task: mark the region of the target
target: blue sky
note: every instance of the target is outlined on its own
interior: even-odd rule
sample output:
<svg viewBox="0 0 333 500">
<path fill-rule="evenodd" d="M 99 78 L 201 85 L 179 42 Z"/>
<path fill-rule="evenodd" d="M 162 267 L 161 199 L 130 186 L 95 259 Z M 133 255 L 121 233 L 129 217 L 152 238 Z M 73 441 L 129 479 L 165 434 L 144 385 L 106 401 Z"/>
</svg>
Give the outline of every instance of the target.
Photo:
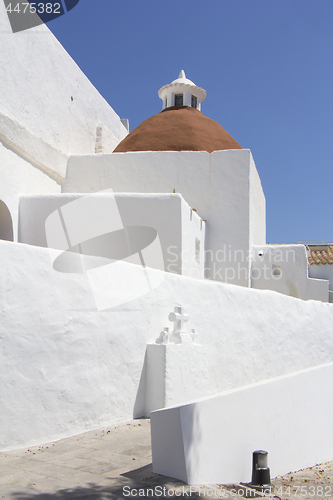
<svg viewBox="0 0 333 500">
<path fill-rule="evenodd" d="M 251 149 L 261 179 L 267 202 L 267 243 L 294 243 L 300 240 L 325 240 L 333 243 L 332 204 L 333 182 L 333 27 L 333 0 L 168 0 L 80 0 L 79 4 L 70 12 L 47 25 L 95 86 L 121 118 L 129 118 L 131 130 L 148 117 L 160 111 L 162 103 L 157 94 L 159 88 L 177 78 L 181 69 L 185 70 L 186 76 L 208 92 L 202 107 L 202 113 L 220 123 L 244 148 Z"/>
</svg>

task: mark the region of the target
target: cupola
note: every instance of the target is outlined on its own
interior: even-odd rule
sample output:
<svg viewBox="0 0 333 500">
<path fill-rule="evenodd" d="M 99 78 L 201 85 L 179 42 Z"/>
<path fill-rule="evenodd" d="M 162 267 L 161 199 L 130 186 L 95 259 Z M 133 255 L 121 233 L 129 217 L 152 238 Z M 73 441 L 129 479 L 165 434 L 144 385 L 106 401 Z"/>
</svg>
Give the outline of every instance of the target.
<svg viewBox="0 0 333 500">
<path fill-rule="evenodd" d="M 206 151 L 210 153 L 220 150 L 237 149 L 242 149 L 241 145 L 217 122 L 205 116 L 201 111 L 201 102 L 206 98 L 206 91 L 185 77 L 185 73 L 182 69 L 178 78 L 169 84 L 162 87 L 158 93 L 163 102 L 163 108 L 161 112 L 148 118 L 127 135 L 112 152 L 117 153 L 144 151 Z"/>
<path fill-rule="evenodd" d="M 170 83 L 162 87 L 158 92 L 159 97 L 163 100 L 163 110 L 170 107 L 177 106 L 186 106 L 195 108 L 201 111 L 201 102 L 206 98 L 206 91 L 200 87 L 196 86 L 191 80 L 187 79 L 184 70 L 181 70 L 178 78 Z"/>
</svg>

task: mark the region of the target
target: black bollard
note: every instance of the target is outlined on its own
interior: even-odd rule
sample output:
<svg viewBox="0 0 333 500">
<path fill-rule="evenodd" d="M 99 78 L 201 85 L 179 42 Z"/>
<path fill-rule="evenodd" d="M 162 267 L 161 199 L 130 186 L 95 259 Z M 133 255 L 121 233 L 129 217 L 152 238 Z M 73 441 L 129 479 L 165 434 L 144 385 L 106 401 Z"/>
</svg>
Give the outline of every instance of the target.
<svg viewBox="0 0 333 500">
<path fill-rule="evenodd" d="M 258 450 L 253 452 L 253 461 L 252 476 L 252 480 L 249 486 L 256 487 L 271 487 L 270 476 L 270 470 L 267 464 L 267 458 L 268 452 L 262 450 Z"/>
</svg>

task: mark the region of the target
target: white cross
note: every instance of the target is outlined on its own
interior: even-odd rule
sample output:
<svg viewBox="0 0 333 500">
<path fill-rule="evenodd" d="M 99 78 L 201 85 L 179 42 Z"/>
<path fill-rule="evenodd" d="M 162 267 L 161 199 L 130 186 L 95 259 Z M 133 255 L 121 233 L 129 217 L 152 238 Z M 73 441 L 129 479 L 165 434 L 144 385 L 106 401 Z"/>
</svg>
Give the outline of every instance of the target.
<svg viewBox="0 0 333 500">
<path fill-rule="evenodd" d="M 189 320 L 188 315 L 183 311 L 182 307 L 175 307 L 173 313 L 172 311 L 169 315 L 169 320 L 174 323 L 173 333 L 175 333 L 182 332 L 183 328 L 183 324 Z"/>
</svg>

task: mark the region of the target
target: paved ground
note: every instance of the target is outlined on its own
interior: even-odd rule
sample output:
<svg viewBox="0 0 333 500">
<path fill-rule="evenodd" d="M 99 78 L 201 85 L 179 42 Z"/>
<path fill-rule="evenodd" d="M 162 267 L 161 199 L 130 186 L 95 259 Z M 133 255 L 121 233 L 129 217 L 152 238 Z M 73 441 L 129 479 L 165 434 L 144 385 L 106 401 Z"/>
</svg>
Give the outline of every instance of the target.
<svg viewBox="0 0 333 500">
<path fill-rule="evenodd" d="M 98 500 L 136 498 L 170 498 L 214 499 L 219 498 L 229 499 L 258 498 L 262 496 L 283 500 L 333 500 L 333 462 L 327 463 L 274 479 L 275 488 L 272 494 L 262 494 L 237 485 L 192 487 L 192 492 L 185 483 L 151 473 L 150 422 L 147 418 L 91 432 L 38 447 L 8 452 L 0 454 L 0 499 L 15 500 Z"/>
</svg>

